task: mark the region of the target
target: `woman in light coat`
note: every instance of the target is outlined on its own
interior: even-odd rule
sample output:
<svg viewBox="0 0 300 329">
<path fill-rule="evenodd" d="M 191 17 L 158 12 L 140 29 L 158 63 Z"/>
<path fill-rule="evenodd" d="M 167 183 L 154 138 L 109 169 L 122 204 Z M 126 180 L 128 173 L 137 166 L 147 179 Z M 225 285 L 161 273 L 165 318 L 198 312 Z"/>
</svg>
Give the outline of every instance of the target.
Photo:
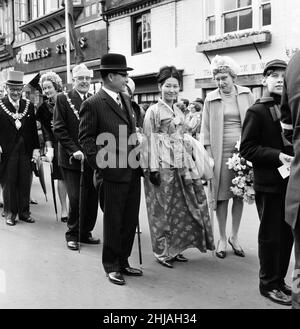
<svg viewBox="0 0 300 329">
<path fill-rule="evenodd" d="M 229 199 L 233 198 L 232 211 L 232 231 L 228 241 L 232 247 L 236 255 L 244 257 L 245 255 L 238 241 L 238 234 L 243 208 L 243 201 L 241 198 L 234 196 L 230 189 L 234 176 L 234 172 L 228 168 L 226 163 L 235 149 L 236 142 L 240 139 L 241 129 L 247 109 L 254 103 L 254 98 L 251 92 L 248 88 L 236 85 L 234 82 L 238 71 L 238 66 L 231 58 L 226 56 L 222 57 L 217 55 L 213 60 L 211 69 L 218 88 L 207 95 L 204 105 L 201 130 L 201 135 L 203 139 L 203 143 L 209 154 L 214 160 L 214 177 L 213 181 L 214 189 L 214 196 L 217 218 L 219 226 L 220 238 L 217 245 L 216 256 L 220 258 L 225 258 L 227 242 L 226 231 L 228 204 Z"/>
</svg>

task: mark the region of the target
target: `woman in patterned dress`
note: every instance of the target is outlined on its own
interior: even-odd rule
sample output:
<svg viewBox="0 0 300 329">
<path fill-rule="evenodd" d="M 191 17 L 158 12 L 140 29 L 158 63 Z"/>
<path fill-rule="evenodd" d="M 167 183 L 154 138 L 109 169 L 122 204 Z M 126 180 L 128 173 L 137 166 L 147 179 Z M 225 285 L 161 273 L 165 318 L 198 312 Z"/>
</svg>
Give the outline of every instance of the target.
<svg viewBox="0 0 300 329">
<path fill-rule="evenodd" d="M 44 94 L 47 99 L 41 104 L 37 110 L 36 116 L 38 121 L 40 121 L 44 139 L 46 152 L 45 153 L 47 160 L 53 164 L 53 177 L 57 182 L 57 189 L 61 206 L 61 221 L 66 223 L 68 218 L 67 199 L 67 194 L 60 167 L 58 165 L 58 143 L 54 136 L 53 131 L 53 113 L 57 94 L 62 91 L 62 81 L 60 77 L 54 72 L 47 72 L 41 76 L 40 80 L 40 84 Z"/>
<path fill-rule="evenodd" d="M 185 116 L 175 105 L 178 96 L 180 85 L 180 75 L 174 66 L 166 66 L 161 68 L 157 76 L 158 84 L 161 94 L 161 98 L 158 103 L 149 107 L 144 120 L 144 132 L 147 137 L 150 152 L 149 163 L 149 169 L 145 174 L 145 192 L 149 224 L 154 255 L 157 261 L 164 266 L 172 268 L 174 260 L 184 262 L 188 260 L 181 253 L 188 248 L 197 248 L 202 252 L 214 249 L 213 237 L 205 192 L 201 182 L 201 178 L 198 172 L 192 157 L 190 144 L 184 138 L 186 127 L 184 126 Z"/>
</svg>

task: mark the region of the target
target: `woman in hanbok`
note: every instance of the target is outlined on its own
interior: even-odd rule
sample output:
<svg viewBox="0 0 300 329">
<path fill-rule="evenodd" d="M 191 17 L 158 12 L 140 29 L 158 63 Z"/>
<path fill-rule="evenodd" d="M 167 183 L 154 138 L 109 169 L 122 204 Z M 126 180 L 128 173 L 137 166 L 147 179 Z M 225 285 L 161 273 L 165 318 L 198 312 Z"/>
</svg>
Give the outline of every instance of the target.
<svg viewBox="0 0 300 329">
<path fill-rule="evenodd" d="M 199 171 L 192 156 L 192 145 L 186 135 L 185 116 L 175 105 L 180 87 L 180 75 L 174 66 L 161 68 L 157 76 L 158 84 L 161 94 L 161 99 L 155 104 L 149 107 L 146 113 L 144 121 L 144 133 L 147 137 L 149 153 L 148 163 L 149 167 L 145 174 L 145 179 L 144 183 L 149 224 L 154 255 L 156 259 L 161 265 L 172 268 L 174 261 L 186 262 L 187 258 L 182 255 L 183 251 L 189 248 L 196 248 L 203 252 L 214 249 L 213 235 L 209 215 L 207 202 Z"/>
</svg>

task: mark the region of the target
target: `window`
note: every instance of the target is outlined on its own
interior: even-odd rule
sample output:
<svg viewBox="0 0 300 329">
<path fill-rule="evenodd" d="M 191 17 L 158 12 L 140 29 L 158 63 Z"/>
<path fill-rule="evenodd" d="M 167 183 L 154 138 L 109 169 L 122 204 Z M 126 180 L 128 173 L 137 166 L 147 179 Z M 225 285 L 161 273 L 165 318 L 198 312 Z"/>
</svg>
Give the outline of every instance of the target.
<svg viewBox="0 0 300 329">
<path fill-rule="evenodd" d="M 150 12 L 137 16 L 133 17 L 132 24 L 133 46 L 133 53 L 138 53 L 147 51 L 151 50 L 151 27 Z"/>
<path fill-rule="evenodd" d="M 271 25 L 271 1 L 269 0 L 261 0 L 262 4 L 261 5 L 261 12 L 262 22 L 262 26 Z"/>
<path fill-rule="evenodd" d="M 49 13 L 56 10 L 61 7 L 62 1 L 63 0 L 31 0 L 30 3 L 31 3 L 30 10 L 31 16 L 30 14 L 30 19 L 35 19 L 39 17 Z"/>
<path fill-rule="evenodd" d="M 19 42 L 23 41 L 27 39 L 27 35 L 21 32 L 21 31 L 19 28 L 19 26 L 27 22 L 28 20 L 28 1 L 26 0 L 16 0 L 15 3 L 15 21 L 16 41 Z"/>
<path fill-rule="evenodd" d="M 224 23 L 224 33 L 227 33 L 252 28 L 253 22 L 252 23 L 253 15 L 252 4 L 252 0 L 225 0 L 223 3 L 224 9 L 223 13 Z"/>
<path fill-rule="evenodd" d="M 214 1 L 208 0 L 206 0 L 206 21 L 208 36 L 214 36 L 216 33 L 216 23 L 215 12 L 215 8 Z"/>
</svg>

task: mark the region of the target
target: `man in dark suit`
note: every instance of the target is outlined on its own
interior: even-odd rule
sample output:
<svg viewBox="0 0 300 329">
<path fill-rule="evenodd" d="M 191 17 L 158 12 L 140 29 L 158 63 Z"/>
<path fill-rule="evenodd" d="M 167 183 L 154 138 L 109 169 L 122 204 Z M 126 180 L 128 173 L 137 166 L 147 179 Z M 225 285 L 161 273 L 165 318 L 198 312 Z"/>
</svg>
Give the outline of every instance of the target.
<svg viewBox="0 0 300 329">
<path fill-rule="evenodd" d="M 286 65 L 283 60 L 274 60 L 267 63 L 264 70 L 263 84 L 266 90 L 262 98 L 249 108 L 246 114 L 242 129 L 242 135 L 240 149 L 241 156 L 253 163 L 255 197 L 260 223 L 258 238 L 258 252 L 260 264 L 259 279 L 259 289 L 261 294 L 272 301 L 286 306 L 291 305 L 291 289 L 285 282 L 285 277 L 288 269 L 293 242 L 292 232 L 289 226 L 285 221 L 285 196 L 288 179 L 281 175 L 278 168 L 285 164 L 287 169 L 292 159 L 292 152 L 291 145 L 282 136 L 282 131 L 280 123 L 280 112 L 279 108 Z"/>
<path fill-rule="evenodd" d="M 286 222 L 292 227 L 295 243 L 294 253 L 295 255 L 295 263 L 293 276 L 292 295 L 292 308 L 296 309 L 300 309 L 300 211 L 299 213 L 300 205 L 300 114 L 300 51 L 297 51 L 290 61 L 287 68 L 284 83 L 281 111 L 281 120 L 285 136 L 292 143 L 295 156 L 291 164 L 290 177 L 287 188 L 285 208 L 286 210 Z"/>
<path fill-rule="evenodd" d="M 23 87 L 23 72 L 15 71 L 10 71 L 6 83 L 7 96 L 0 101 L 0 154 L 1 158 L 0 169 L 0 178 L 3 189 L 4 211 L 6 218 L 6 224 L 12 226 L 16 224 L 16 217 L 18 214 L 20 220 L 29 223 L 34 223 L 35 220 L 30 216 L 30 209 L 29 205 L 30 199 L 31 177 L 32 177 L 31 164 L 32 159 L 36 160 L 39 156 L 39 142 L 33 104 L 28 100 L 21 98 Z"/>
<path fill-rule="evenodd" d="M 62 169 L 63 176 L 66 187 L 69 200 L 69 214 L 67 223 L 68 229 L 66 235 L 67 247 L 71 250 L 78 250 L 79 246 L 78 241 L 90 244 L 100 244 L 100 239 L 93 238 L 91 233 L 94 228 L 97 219 L 98 203 L 97 193 L 93 183 L 93 171 L 86 161 L 78 141 L 79 121 L 79 112 L 81 105 L 85 99 L 90 96 L 89 90 L 92 73 L 84 64 L 79 64 L 73 68 L 72 72 L 73 80 L 73 89 L 68 93 L 60 93 L 57 97 L 54 113 L 54 133 L 59 143 L 58 148 L 58 161 L 59 165 Z M 81 161 L 84 161 L 83 184 L 83 190 L 80 191 L 80 177 Z M 81 235 L 79 238 L 79 230 Z M 78 208 L 81 204 L 81 209 Z M 82 218 L 79 217 L 81 213 Z"/>
<path fill-rule="evenodd" d="M 82 106 L 80 113 L 79 141 L 90 164 L 96 171 L 99 188 L 100 204 L 104 214 L 104 240 L 102 258 L 103 265 L 108 278 L 112 283 L 121 285 L 126 284 L 123 275 L 142 276 L 141 270 L 130 267 L 128 260 L 132 249 L 138 219 L 140 199 L 140 170 L 131 157 L 134 151 L 134 142 L 129 142 L 129 136 L 135 136 L 136 128 L 135 118 L 130 99 L 125 93 L 128 74 L 127 73 L 131 68 L 127 67 L 126 59 L 123 55 L 110 53 L 103 56 L 101 60 L 100 71 L 103 83 L 101 90 L 95 95 L 87 100 Z"/>
</svg>

